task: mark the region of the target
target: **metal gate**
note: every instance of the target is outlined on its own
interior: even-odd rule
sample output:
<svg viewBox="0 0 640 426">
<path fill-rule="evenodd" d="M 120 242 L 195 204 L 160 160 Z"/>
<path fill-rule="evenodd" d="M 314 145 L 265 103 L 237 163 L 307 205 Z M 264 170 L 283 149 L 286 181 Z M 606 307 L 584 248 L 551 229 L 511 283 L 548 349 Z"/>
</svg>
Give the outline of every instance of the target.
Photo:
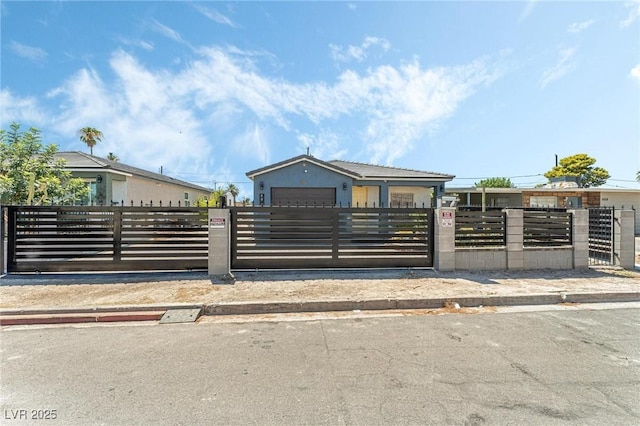
<svg viewBox="0 0 640 426">
<path fill-rule="evenodd" d="M 71 272 L 96 271 L 181 270 L 206 269 L 208 265 L 208 245 L 207 208 L 189 207 L 135 207 L 61 206 L 41 207 L 9 206 L 7 210 L 8 216 L 7 272 Z"/>
<path fill-rule="evenodd" d="M 238 269 L 269 268 L 267 269 L 354 267 L 433 267 L 433 210 L 421 208 L 371 208 L 241 207 L 231 209 L 231 268 Z"/>
<path fill-rule="evenodd" d="M 589 208 L 589 265 L 614 265 L 615 261 L 614 252 L 614 208 L 610 207 L 601 207 L 597 208 Z"/>
</svg>

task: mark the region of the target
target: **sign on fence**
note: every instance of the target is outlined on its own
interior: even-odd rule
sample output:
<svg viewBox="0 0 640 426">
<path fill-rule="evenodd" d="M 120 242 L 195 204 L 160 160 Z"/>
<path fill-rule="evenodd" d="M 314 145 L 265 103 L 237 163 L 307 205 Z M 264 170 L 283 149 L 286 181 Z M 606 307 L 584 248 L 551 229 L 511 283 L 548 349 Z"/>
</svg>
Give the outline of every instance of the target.
<svg viewBox="0 0 640 426">
<path fill-rule="evenodd" d="M 453 212 L 451 211 L 441 211 L 441 226 L 444 227 L 452 227 L 454 226 L 453 219 Z"/>
</svg>

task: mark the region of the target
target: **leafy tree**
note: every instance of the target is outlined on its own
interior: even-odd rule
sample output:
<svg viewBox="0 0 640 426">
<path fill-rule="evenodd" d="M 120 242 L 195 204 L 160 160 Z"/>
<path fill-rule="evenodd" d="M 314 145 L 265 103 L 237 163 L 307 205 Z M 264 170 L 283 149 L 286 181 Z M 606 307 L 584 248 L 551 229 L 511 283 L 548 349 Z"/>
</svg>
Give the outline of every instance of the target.
<svg viewBox="0 0 640 426">
<path fill-rule="evenodd" d="M 117 162 L 119 161 L 119 157 L 111 152 L 109 152 L 106 158 L 111 161 Z"/>
<path fill-rule="evenodd" d="M 584 187 L 597 187 L 605 184 L 610 175 L 604 168 L 598 167 L 593 167 L 597 159 L 591 157 L 586 154 L 576 154 L 571 156 L 560 159 L 559 164 L 543 175 L 548 179 L 565 176 L 570 176 L 577 177 L 579 186 Z"/>
<path fill-rule="evenodd" d="M 226 195 L 227 191 L 221 188 L 215 190 L 207 197 L 199 197 L 196 201 L 196 207 L 205 207 L 209 206 L 210 207 L 219 206 L 221 201 L 222 197 Z"/>
<path fill-rule="evenodd" d="M 20 132 L 20 124 L 12 123 L 8 131 L 0 130 L 0 202 L 10 204 L 37 204 L 73 202 L 82 199 L 88 195 L 88 188 L 81 178 L 73 178 L 70 172 L 64 169 L 65 163 L 63 159 L 54 159 L 58 147 L 54 144 L 43 146 L 39 130 L 32 128 L 25 132 Z"/>
<path fill-rule="evenodd" d="M 636 179 L 639 183 L 640 181 L 640 171 L 638 171 L 636 177 Z"/>
<path fill-rule="evenodd" d="M 235 206 L 236 200 L 236 198 L 239 194 L 239 188 L 235 185 L 232 183 L 230 183 L 227 185 L 226 192 L 230 193 L 233 199 L 233 203 Z"/>
<path fill-rule="evenodd" d="M 491 178 L 484 179 L 479 182 L 473 184 L 475 187 L 498 188 L 515 188 L 515 185 L 511 182 L 509 178 L 499 177 L 493 177 Z"/>
<path fill-rule="evenodd" d="M 85 143 L 90 149 L 90 154 L 93 155 L 93 147 L 98 143 L 96 142 L 102 141 L 103 133 L 99 130 L 95 128 L 89 127 L 85 127 L 78 130 L 77 134 L 81 141 Z"/>
</svg>

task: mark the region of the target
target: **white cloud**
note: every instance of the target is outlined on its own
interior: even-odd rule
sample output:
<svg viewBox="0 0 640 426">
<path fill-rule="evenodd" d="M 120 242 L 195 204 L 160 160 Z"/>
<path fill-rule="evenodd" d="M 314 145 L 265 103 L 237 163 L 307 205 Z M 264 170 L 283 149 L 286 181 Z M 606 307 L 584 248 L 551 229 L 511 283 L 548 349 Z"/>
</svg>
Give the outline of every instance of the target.
<svg viewBox="0 0 640 426">
<path fill-rule="evenodd" d="M 545 88 L 550 83 L 563 77 L 575 68 L 575 63 L 571 61 L 576 52 L 575 48 L 564 48 L 559 50 L 559 58 L 556 65 L 544 71 L 540 83 L 540 88 Z"/>
<path fill-rule="evenodd" d="M 42 62 L 46 59 L 48 55 L 46 51 L 40 48 L 28 46 L 17 42 L 16 41 L 12 41 L 9 46 L 12 51 L 19 56 L 35 62 Z"/>
<path fill-rule="evenodd" d="M 214 9 L 208 8 L 204 6 L 198 4 L 194 4 L 194 7 L 203 15 L 212 21 L 220 24 L 230 26 L 228 27 L 236 28 L 237 26 L 231 19 Z"/>
<path fill-rule="evenodd" d="M 638 64 L 631 70 L 630 75 L 640 83 L 640 64 Z"/>
<path fill-rule="evenodd" d="M 118 40 L 121 43 L 125 45 L 137 47 L 141 48 L 148 51 L 152 51 L 154 49 L 154 45 L 152 42 L 148 42 L 144 40 L 134 39 L 129 39 L 121 37 L 119 37 Z"/>
<path fill-rule="evenodd" d="M 191 47 L 191 46 L 187 41 L 183 39 L 179 32 L 161 23 L 154 19 L 151 19 L 151 29 L 156 32 L 157 32 L 165 37 L 178 43 Z"/>
<path fill-rule="evenodd" d="M 265 129 L 257 124 L 254 125 L 247 128 L 232 141 L 232 145 L 235 151 L 247 158 L 255 158 L 262 164 L 269 164 L 271 161 L 269 142 L 269 138 Z"/>
<path fill-rule="evenodd" d="M 17 122 L 26 128 L 33 127 L 38 127 L 46 122 L 46 114 L 39 106 L 37 100 L 31 97 L 23 98 L 16 97 L 7 89 L 0 90 L 0 105 L 2 105 L 0 119 L 0 124 L 4 129 L 13 122 Z"/>
<path fill-rule="evenodd" d="M 525 20 L 532 12 L 535 7 L 538 0 L 528 0 L 517 22 L 521 22 Z"/>
<path fill-rule="evenodd" d="M 627 27 L 631 25 L 640 18 L 640 0 L 636 0 L 634 1 L 630 1 L 626 2 L 624 6 L 629 10 L 628 15 L 620 24 L 623 28 Z"/>
<path fill-rule="evenodd" d="M 567 31 L 570 33 L 579 33 L 588 28 L 595 23 L 595 20 L 591 19 L 583 22 L 577 22 L 573 23 L 568 27 Z"/>
<path fill-rule="evenodd" d="M 299 142 L 300 152 L 306 152 L 308 147 L 310 154 L 318 158 L 321 158 L 329 160 L 343 158 L 346 154 L 348 150 L 344 146 L 344 138 L 328 129 L 321 129 L 318 134 L 314 135 L 306 133 L 302 133 L 297 136 Z"/>
<path fill-rule="evenodd" d="M 57 110 L 48 112 L 57 132 L 64 135 L 74 135 L 76 130 L 85 126 L 100 128 L 105 135 L 104 142 L 95 147 L 96 154 L 112 152 L 120 157 L 122 162 L 153 170 L 162 165 L 171 170 L 206 171 L 214 162 L 224 162 L 224 155 L 240 155 L 266 164 L 270 162 L 271 128 L 293 134 L 293 138 L 277 143 L 296 143 L 311 147 L 314 155 L 338 158 L 349 152 L 371 162 L 390 164 L 407 153 L 443 120 L 453 115 L 462 102 L 482 86 L 490 84 L 500 75 L 496 65 L 490 65 L 487 58 L 456 67 L 422 68 L 417 59 L 399 66 L 382 66 L 360 73 L 350 70 L 344 71 L 332 82 L 293 83 L 279 78 L 269 78 L 257 67 L 255 52 L 210 47 L 198 50 L 199 56 L 185 62 L 178 71 L 148 69 L 131 54 L 120 51 L 113 52 L 110 63 L 113 74 L 107 82 L 92 69 L 82 69 L 47 95 L 60 103 Z"/>
<path fill-rule="evenodd" d="M 380 47 L 384 53 L 390 49 L 391 45 L 388 41 L 382 38 L 374 37 L 366 37 L 360 46 L 349 45 L 346 48 L 342 46 L 331 44 L 329 46 L 331 50 L 332 57 L 335 61 L 342 62 L 349 62 L 353 60 L 360 62 L 367 58 L 369 50 L 373 47 Z"/>
</svg>

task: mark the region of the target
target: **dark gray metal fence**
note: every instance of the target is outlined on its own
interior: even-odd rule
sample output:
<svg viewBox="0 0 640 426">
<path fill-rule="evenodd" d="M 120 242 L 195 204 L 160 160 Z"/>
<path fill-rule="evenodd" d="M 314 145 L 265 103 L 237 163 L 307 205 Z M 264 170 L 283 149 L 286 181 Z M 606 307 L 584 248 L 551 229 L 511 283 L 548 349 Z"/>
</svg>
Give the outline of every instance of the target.
<svg viewBox="0 0 640 426">
<path fill-rule="evenodd" d="M 320 268 L 343 267 L 433 267 L 433 210 L 420 208 L 369 208 L 241 207 L 231 208 L 231 265 L 233 269 L 254 268 Z"/>
<path fill-rule="evenodd" d="M 455 222 L 455 243 L 456 247 L 473 247 L 502 246 L 506 245 L 506 213 L 501 211 L 488 211 L 484 212 L 480 211 L 462 210 L 456 211 Z"/>
<path fill-rule="evenodd" d="M 610 207 L 602 207 L 600 208 L 589 208 L 589 261 L 590 265 L 613 265 L 615 260 L 614 253 L 614 208 Z"/>
<path fill-rule="evenodd" d="M 206 269 L 208 265 L 208 243 L 207 208 L 187 207 L 98 207 L 94 206 L 54 207 L 7 206 L 8 225 L 7 272 L 123 271 L 150 270 L 181 270 Z"/>
<path fill-rule="evenodd" d="M 523 215 L 523 242 L 525 247 L 534 247 L 555 246 L 572 245 L 573 241 L 572 230 L 572 213 L 564 211 L 533 211 L 525 209 Z"/>
</svg>

